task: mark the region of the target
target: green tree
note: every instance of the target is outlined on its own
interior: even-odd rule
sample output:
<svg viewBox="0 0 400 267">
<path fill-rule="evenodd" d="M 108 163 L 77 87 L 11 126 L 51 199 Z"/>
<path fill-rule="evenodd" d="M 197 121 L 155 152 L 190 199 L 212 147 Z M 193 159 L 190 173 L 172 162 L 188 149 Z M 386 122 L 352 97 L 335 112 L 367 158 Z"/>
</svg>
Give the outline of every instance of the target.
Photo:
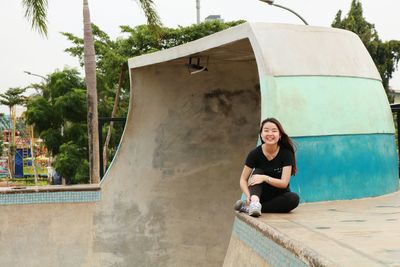
<svg viewBox="0 0 400 267">
<path fill-rule="evenodd" d="M 86 158 L 87 151 L 83 148 L 71 141 L 65 143 L 60 146 L 60 152 L 57 156 L 57 159 L 54 163 L 55 170 L 63 177 L 66 178 L 68 185 L 72 182 L 77 183 L 83 183 L 87 182 L 87 175 L 89 170 L 88 161 L 82 159 Z M 74 181 L 71 181 L 71 177 L 74 177 Z"/>
<path fill-rule="evenodd" d="M 83 12 L 84 46 L 85 79 L 87 88 L 87 113 L 89 153 L 90 179 L 92 183 L 100 183 L 99 170 L 99 155 L 98 150 L 99 146 L 98 133 L 97 92 L 96 69 L 96 60 L 89 8 L 88 0 L 83 0 Z M 32 28 L 40 30 L 38 31 L 46 36 L 47 33 L 46 19 L 47 13 L 47 0 L 22 0 L 25 10 L 25 15 L 32 24 Z M 156 28 L 161 24 L 158 15 L 153 7 L 153 0 L 139 0 L 139 3 L 144 12 L 149 24 L 154 28 Z"/>
<path fill-rule="evenodd" d="M 47 36 L 47 0 L 22 0 L 22 4 L 25 10 L 25 18 L 27 18 L 31 23 L 31 25 L 32 29 L 36 30 L 41 34 Z"/>
<path fill-rule="evenodd" d="M 28 100 L 27 107 L 25 114 L 26 122 L 31 125 L 35 125 L 35 129 L 44 142 L 46 146 L 55 158 L 54 164 L 62 164 L 75 164 L 74 172 L 68 172 L 64 173 L 65 169 L 60 166 L 60 175 L 71 180 L 72 183 L 85 182 L 89 182 L 89 172 L 85 173 L 88 154 L 88 144 L 86 118 L 86 91 L 84 82 L 77 70 L 67 68 L 61 71 L 56 71 L 48 76 L 45 83 L 36 88 L 40 93 L 32 97 Z M 71 162 L 68 162 L 68 155 L 80 156 L 78 164 L 75 158 L 71 158 Z M 69 151 L 76 146 L 79 147 L 79 153 L 73 153 Z M 62 158 L 57 155 L 63 153 Z M 64 147 L 63 152 L 61 147 Z"/>
<path fill-rule="evenodd" d="M 8 106 L 9 110 L 11 125 L 11 132 L 9 138 L 8 156 L 9 158 L 9 168 L 11 177 L 14 177 L 15 171 L 15 154 L 16 150 L 15 143 L 16 116 L 16 106 L 24 104 L 26 101 L 26 97 L 22 95 L 27 89 L 16 87 L 18 88 L 10 88 L 4 93 L 0 94 L 0 104 Z"/>
<path fill-rule="evenodd" d="M 351 7 L 347 15 L 342 20 L 342 10 L 338 11 L 334 20 L 331 25 L 333 27 L 349 30 L 357 34 L 364 44 L 371 56 L 381 76 L 383 85 L 387 94 L 389 89 L 389 81 L 392 77 L 392 75 L 396 69 L 400 58 L 400 41 L 392 40 L 383 42 L 379 37 L 378 33 L 375 28 L 374 24 L 370 23 L 364 18 L 362 6 L 361 2 L 357 0 L 352 0 Z"/>
</svg>

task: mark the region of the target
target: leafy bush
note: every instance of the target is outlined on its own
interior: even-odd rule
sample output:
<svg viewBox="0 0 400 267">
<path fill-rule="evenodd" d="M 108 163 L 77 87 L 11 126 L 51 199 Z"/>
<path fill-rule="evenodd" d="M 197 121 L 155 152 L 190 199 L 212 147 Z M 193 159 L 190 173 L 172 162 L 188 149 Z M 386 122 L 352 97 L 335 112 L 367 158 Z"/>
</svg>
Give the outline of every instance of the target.
<svg viewBox="0 0 400 267">
<path fill-rule="evenodd" d="M 70 181 L 75 184 L 78 183 L 89 183 L 88 170 L 88 160 L 81 160 L 85 157 L 86 149 L 80 147 L 76 144 L 71 141 L 65 143 L 60 146 L 60 151 L 56 158 L 54 162 L 54 167 L 58 174 L 59 174 L 68 181 Z"/>
</svg>

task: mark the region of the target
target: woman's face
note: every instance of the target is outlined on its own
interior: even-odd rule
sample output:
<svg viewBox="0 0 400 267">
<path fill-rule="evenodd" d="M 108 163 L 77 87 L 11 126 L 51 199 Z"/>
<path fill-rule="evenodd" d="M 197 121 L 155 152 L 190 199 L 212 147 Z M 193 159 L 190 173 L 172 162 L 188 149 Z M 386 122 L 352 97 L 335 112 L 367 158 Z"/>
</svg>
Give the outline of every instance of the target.
<svg viewBox="0 0 400 267">
<path fill-rule="evenodd" d="M 277 144 L 281 136 L 278 128 L 275 123 L 270 122 L 266 122 L 263 126 L 262 128 L 261 137 L 265 144 L 272 145 Z"/>
</svg>

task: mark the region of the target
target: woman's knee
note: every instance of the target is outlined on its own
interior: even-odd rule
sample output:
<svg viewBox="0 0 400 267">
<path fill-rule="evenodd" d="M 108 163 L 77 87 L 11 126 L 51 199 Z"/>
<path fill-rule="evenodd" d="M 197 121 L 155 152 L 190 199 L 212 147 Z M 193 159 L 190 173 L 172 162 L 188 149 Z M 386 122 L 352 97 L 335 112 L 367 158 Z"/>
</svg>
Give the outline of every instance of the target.
<svg viewBox="0 0 400 267">
<path fill-rule="evenodd" d="M 285 197 L 286 197 L 288 201 L 288 205 L 290 209 L 289 211 L 294 209 L 295 208 L 299 205 L 300 199 L 299 195 L 293 192 L 288 192 Z"/>
<path fill-rule="evenodd" d="M 260 184 L 255 184 L 257 185 L 249 186 L 250 196 L 255 195 L 259 198 L 261 197 L 262 191 L 262 185 Z"/>
</svg>

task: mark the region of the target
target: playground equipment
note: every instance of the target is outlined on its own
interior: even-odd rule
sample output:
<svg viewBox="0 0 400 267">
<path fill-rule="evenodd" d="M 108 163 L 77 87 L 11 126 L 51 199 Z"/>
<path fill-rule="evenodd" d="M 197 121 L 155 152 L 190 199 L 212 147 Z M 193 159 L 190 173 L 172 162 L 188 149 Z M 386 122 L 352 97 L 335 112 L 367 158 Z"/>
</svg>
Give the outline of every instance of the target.
<svg viewBox="0 0 400 267">
<path fill-rule="evenodd" d="M 48 175 L 47 167 L 49 166 L 49 158 L 47 157 L 42 157 L 44 156 L 35 158 L 35 165 L 34 165 L 32 163 L 32 157 L 28 157 L 23 159 L 23 173 L 24 177 L 34 177 L 35 173 L 33 168 L 36 167 L 36 173 L 39 177 L 47 177 Z"/>
<path fill-rule="evenodd" d="M 15 161 L 14 159 L 15 169 L 14 178 L 34 177 L 35 175 L 32 159 L 32 152 L 34 152 L 35 164 L 38 177 L 47 177 L 47 168 L 49 165 L 49 159 L 45 156 L 47 153 L 47 149 L 42 144 L 42 140 L 33 138 L 33 133 L 31 127 L 20 124 L 17 131 L 15 131 L 14 141 L 15 147 Z M 7 150 L 11 139 L 12 131 L 8 129 L 3 129 L 3 144 Z M 5 167 L 8 168 L 8 162 Z"/>
</svg>

